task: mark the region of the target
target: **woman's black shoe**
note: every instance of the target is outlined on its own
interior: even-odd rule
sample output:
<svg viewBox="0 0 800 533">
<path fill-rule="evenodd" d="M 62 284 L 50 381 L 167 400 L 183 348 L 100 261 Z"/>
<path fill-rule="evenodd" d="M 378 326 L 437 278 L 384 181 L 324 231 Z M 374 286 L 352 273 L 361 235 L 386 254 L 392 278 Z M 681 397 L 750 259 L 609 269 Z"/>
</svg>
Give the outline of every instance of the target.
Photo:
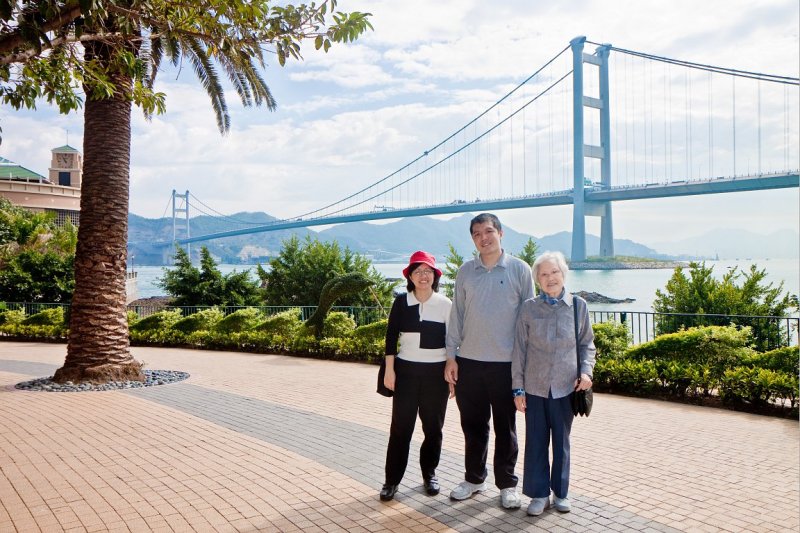
<svg viewBox="0 0 800 533">
<path fill-rule="evenodd" d="M 380 501 L 389 501 L 393 499 L 398 489 L 398 485 L 384 484 L 380 492 Z"/>
<path fill-rule="evenodd" d="M 424 486 L 426 493 L 430 496 L 434 496 L 439 494 L 440 490 L 438 479 L 435 477 L 424 480 Z"/>
</svg>

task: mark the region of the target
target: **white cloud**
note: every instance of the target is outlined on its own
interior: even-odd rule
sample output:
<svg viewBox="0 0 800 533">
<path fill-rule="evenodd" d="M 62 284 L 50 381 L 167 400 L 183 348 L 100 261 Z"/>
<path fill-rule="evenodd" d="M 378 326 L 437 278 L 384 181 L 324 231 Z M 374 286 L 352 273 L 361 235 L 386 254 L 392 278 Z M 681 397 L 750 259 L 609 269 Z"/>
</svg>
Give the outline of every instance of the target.
<svg viewBox="0 0 800 533">
<path fill-rule="evenodd" d="M 167 93 L 167 113 L 148 122 L 134 109 L 131 180 L 131 209 L 138 214 L 160 217 L 172 189 L 188 190 L 220 212 L 265 211 L 276 216 L 293 216 L 346 196 L 393 172 L 451 134 L 532 73 L 578 35 L 618 46 L 691 61 L 798 76 L 798 6 L 795 0 L 678 1 L 658 3 L 623 0 L 614 3 L 573 0 L 546 3 L 523 0 L 490 3 L 473 0 L 425 1 L 347 0 L 339 8 L 372 12 L 375 30 L 352 45 L 334 45 L 327 54 L 311 49 L 304 51 L 305 61 L 268 67 L 265 77 L 280 105 L 275 113 L 242 107 L 234 91 L 227 92 L 233 127 L 228 135 L 220 136 L 208 99 L 190 72 L 162 72 L 158 87 Z M 668 239 L 677 215 L 688 220 L 686 228 L 743 225 L 754 228 L 798 227 L 798 201 L 794 190 L 709 196 L 700 205 L 695 198 L 615 203 L 616 237 L 648 241 Z M 46 174 L 51 148 L 64 144 L 67 128 L 72 146 L 81 148 L 82 114 L 60 116 L 51 109 L 17 113 L 0 109 L 3 139 L 0 154 L 36 171 Z M 548 208 L 505 211 L 502 217 L 512 227 L 538 235 L 571 229 L 571 208 Z M 763 101 L 764 122 L 781 121 L 783 101 L 772 97 Z M 767 146 L 781 148 L 781 136 L 761 139 Z M 550 145 L 542 143 L 542 162 Z M 749 157 L 742 150 L 740 165 Z M 749 132 L 739 132 L 742 143 Z"/>
</svg>

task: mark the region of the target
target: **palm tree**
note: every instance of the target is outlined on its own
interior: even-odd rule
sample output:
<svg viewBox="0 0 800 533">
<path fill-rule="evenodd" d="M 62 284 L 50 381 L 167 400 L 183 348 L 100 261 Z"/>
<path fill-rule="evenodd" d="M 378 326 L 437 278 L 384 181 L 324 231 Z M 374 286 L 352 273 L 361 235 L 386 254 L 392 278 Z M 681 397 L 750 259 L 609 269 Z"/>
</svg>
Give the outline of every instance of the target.
<svg viewBox="0 0 800 533">
<path fill-rule="evenodd" d="M 142 107 L 147 116 L 164 111 L 164 95 L 152 90 L 161 61 L 165 57 L 177 65 L 185 58 L 210 97 L 221 133 L 228 132 L 230 121 L 216 65 L 221 67 L 245 106 L 266 104 L 272 110 L 276 104 L 258 70 L 265 68 L 263 45 L 273 45 L 281 65 L 289 57 L 300 58 L 300 42 L 313 36 L 316 48 L 328 48 L 332 42 L 351 42 L 371 26 L 365 13 L 332 13 L 337 0 L 327 0 L 318 5 L 270 6 L 268 1 L 230 0 L 226 3 L 199 1 L 181 4 L 164 0 L 114 1 L 0 0 L 0 97 L 15 108 L 34 107 L 37 98 L 45 97 L 66 112 L 77 109 L 81 102 L 76 82 L 80 81 L 85 95 L 84 162 L 80 223 L 75 263 L 76 274 L 70 319 L 70 332 L 65 363 L 54 375 L 56 382 L 142 379 L 141 366 L 130 354 L 125 301 L 125 283 L 132 102 Z M 326 28 L 328 14 L 332 14 L 335 22 Z"/>
</svg>

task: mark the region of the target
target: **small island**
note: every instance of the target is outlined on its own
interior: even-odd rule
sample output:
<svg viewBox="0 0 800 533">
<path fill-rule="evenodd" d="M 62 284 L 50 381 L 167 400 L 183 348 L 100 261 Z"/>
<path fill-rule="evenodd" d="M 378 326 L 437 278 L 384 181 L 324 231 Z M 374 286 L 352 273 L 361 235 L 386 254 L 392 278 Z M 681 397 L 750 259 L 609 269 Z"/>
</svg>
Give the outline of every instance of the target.
<svg viewBox="0 0 800 533">
<path fill-rule="evenodd" d="M 572 270 L 615 270 L 638 269 L 673 269 L 680 266 L 687 266 L 685 262 L 670 260 L 665 260 L 628 256 L 600 257 L 588 257 L 585 261 L 569 261 L 569 268 Z"/>
</svg>

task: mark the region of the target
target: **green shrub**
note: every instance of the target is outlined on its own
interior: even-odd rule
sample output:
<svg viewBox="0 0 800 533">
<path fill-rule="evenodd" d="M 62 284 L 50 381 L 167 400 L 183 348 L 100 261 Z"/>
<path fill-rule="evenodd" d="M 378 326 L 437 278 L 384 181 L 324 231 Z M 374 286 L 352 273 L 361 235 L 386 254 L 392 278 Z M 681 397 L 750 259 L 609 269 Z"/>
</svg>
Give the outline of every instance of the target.
<svg viewBox="0 0 800 533">
<path fill-rule="evenodd" d="M 263 319 L 263 316 L 259 310 L 249 306 L 248 308 L 240 309 L 229 315 L 224 318 L 213 327 L 215 331 L 221 333 L 234 333 L 252 329 L 256 327 Z"/>
<path fill-rule="evenodd" d="M 750 327 L 738 329 L 734 326 L 704 326 L 659 336 L 654 340 L 634 347 L 627 351 L 627 356 L 636 360 L 642 360 L 690 363 L 710 366 L 717 376 L 721 376 L 725 370 L 740 365 L 754 354 L 753 349 L 749 346 L 752 340 Z"/>
<path fill-rule="evenodd" d="M 132 310 L 128 310 L 126 316 L 127 314 L 127 322 L 129 326 L 129 327 L 139 320 L 139 314 Z"/>
<path fill-rule="evenodd" d="M 181 332 L 187 334 L 200 330 L 210 330 L 225 317 L 223 312 L 215 307 L 204 309 L 181 319 L 172 326 L 173 329 Z"/>
<path fill-rule="evenodd" d="M 607 322 L 593 324 L 592 327 L 594 334 L 594 343 L 597 350 L 597 358 L 617 357 L 622 354 L 628 349 L 631 339 L 631 335 L 626 324 L 623 324 L 611 321 Z"/>
<path fill-rule="evenodd" d="M 68 330 L 65 325 L 24 325 L 20 323 L 6 323 L 0 327 L 0 332 L 13 336 L 34 340 L 39 339 L 53 340 L 54 339 L 62 339 L 66 337 Z"/>
<path fill-rule="evenodd" d="M 45 309 L 26 318 L 21 323 L 22 325 L 53 326 L 60 326 L 64 324 L 65 313 L 63 307 L 54 307 Z"/>
<path fill-rule="evenodd" d="M 594 370 L 593 381 L 599 389 L 606 389 L 637 394 L 647 394 L 659 388 L 659 378 L 655 363 L 645 360 L 639 361 L 622 358 L 598 359 Z"/>
<path fill-rule="evenodd" d="M 182 318 L 181 311 L 177 310 L 164 310 L 150 315 L 136 322 L 129 328 L 131 332 L 141 332 L 148 331 L 165 330 L 169 329 Z"/>
<path fill-rule="evenodd" d="M 757 367 L 796 375 L 800 372 L 800 348 L 796 346 L 779 348 L 768 352 L 756 353 L 750 358 L 749 363 Z"/>
<path fill-rule="evenodd" d="M 267 319 L 256 327 L 257 331 L 285 336 L 291 336 L 303 325 L 301 312 L 301 308 L 293 308 L 268 317 Z"/>
<path fill-rule="evenodd" d="M 385 342 L 385 338 L 388 325 L 388 319 L 383 319 L 372 323 L 357 327 L 353 333 L 353 339 L 368 342 L 380 342 L 382 346 Z"/>
<path fill-rule="evenodd" d="M 351 336 L 356 328 L 355 320 L 347 313 L 339 311 L 332 311 L 326 315 L 323 324 L 323 338 L 330 338 L 335 337 L 342 338 L 346 338 Z"/>
<path fill-rule="evenodd" d="M 745 403 L 755 406 L 765 406 L 775 393 L 774 384 L 779 381 L 778 374 L 772 370 L 739 366 L 725 371 L 720 381 L 719 392 L 721 399 L 726 403 L 735 405 Z"/>
<path fill-rule="evenodd" d="M 25 320 L 25 315 L 24 310 L 5 310 L 0 313 L 0 325 L 13 324 L 18 324 Z"/>
</svg>

